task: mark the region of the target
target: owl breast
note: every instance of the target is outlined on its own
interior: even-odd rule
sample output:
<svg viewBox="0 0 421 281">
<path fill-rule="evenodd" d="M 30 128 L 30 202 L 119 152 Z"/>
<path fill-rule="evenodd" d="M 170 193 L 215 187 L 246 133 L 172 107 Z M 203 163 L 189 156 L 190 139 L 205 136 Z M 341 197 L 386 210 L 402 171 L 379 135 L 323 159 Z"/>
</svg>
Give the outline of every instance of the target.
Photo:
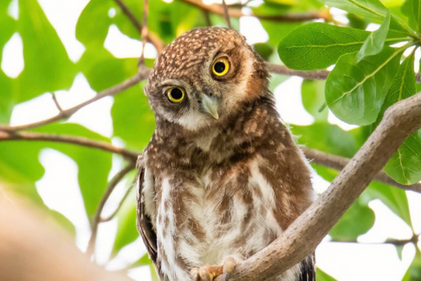
<svg viewBox="0 0 421 281">
<path fill-rule="evenodd" d="M 175 175 L 161 179 L 161 186 L 157 189 L 161 191 L 157 199 L 157 221 L 156 228 L 159 252 L 161 259 L 161 270 L 169 276 L 170 280 L 189 280 L 187 273 L 188 269 L 206 264 L 220 264 L 226 257 L 234 255 L 242 259 L 249 257 L 266 246 L 282 233 L 282 228 L 276 217 L 277 207 L 276 196 L 272 186 L 260 171 L 261 167 L 265 167 L 268 163 L 258 155 L 249 159 L 240 161 L 227 167 L 223 165 L 210 166 L 200 173 L 191 173 L 186 182 L 186 176 L 180 171 Z M 295 280 L 296 269 L 286 273 L 284 280 Z"/>
</svg>

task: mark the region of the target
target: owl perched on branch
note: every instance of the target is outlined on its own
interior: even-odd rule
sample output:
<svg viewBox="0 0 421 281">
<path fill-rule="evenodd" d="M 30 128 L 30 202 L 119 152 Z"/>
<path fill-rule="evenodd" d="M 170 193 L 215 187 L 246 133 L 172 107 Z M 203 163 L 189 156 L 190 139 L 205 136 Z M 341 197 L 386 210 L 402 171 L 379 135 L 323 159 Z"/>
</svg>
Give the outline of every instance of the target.
<svg viewBox="0 0 421 281">
<path fill-rule="evenodd" d="M 140 161 L 141 169 L 138 182 L 138 228 L 161 280 L 211 280 L 222 274 L 229 276 L 235 266 L 271 243 L 311 204 L 313 197 L 309 168 L 302 153 L 295 144 L 288 129 L 283 125 L 274 106 L 273 94 L 268 90 L 269 75 L 265 62 L 247 45 L 244 37 L 232 30 L 214 27 L 194 29 L 174 40 L 157 58 L 145 89 L 156 118 L 156 129 Z M 294 266 L 275 279 L 284 281 L 315 280 L 314 258 L 310 256 L 305 260 Z"/>
</svg>

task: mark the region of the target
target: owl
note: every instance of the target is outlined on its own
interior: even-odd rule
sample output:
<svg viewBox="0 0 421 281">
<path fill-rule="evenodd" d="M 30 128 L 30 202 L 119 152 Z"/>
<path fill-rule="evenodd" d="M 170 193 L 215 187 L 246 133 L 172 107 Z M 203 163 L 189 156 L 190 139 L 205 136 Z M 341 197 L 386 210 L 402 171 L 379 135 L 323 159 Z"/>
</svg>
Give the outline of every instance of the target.
<svg viewBox="0 0 421 281">
<path fill-rule="evenodd" d="M 156 129 L 140 160 L 140 170 L 137 183 L 138 191 L 137 197 L 138 211 L 137 226 L 161 280 L 177 281 L 192 280 L 209 281 L 223 274 L 228 277 L 237 265 L 269 244 L 283 233 L 288 227 L 313 201 L 313 194 L 308 163 L 294 141 L 288 129 L 281 121 L 275 108 L 273 94 L 268 90 L 269 76 L 267 65 L 236 31 L 218 27 L 197 28 L 180 36 L 165 48 L 156 60 L 145 88 L 145 92 L 155 115 Z M 314 260 L 312 255 L 275 278 L 282 281 L 315 280 Z"/>
</svg>

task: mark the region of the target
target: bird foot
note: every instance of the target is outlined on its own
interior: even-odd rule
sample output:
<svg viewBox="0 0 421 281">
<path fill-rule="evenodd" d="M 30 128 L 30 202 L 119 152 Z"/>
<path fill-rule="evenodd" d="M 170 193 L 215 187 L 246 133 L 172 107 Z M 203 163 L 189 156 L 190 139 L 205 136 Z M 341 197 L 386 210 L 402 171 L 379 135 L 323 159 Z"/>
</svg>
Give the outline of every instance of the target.
<svg viewBox="0 0 421 281">
<path fill-rule="evenodd" d="M 227 281 L 230 275 L 234 270 L 237 265 L 242 261 L 235 256 L 230 256 L 224 259 L 223 265 L 215 266 L 206 265 L 199 268 L 194 268 L 190 271 L 193 281 L 213 281 L 217 277 L 223 274 L 225 275 L 225 280 Z"/>
</svg>

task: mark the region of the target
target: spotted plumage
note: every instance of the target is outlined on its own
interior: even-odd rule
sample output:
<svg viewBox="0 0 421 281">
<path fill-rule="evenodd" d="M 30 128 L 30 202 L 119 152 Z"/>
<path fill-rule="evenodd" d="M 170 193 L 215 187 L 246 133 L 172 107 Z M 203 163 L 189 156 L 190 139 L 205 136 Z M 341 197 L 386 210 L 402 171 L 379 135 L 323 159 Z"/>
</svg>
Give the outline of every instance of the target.
<svg viewBox="0 0 421 281">
<path fill-rule="evenodd" d="M 156 118 L 156 129 L 141 158 L 138 185 L 138 227 L 161 280 L 208 280 L 220 274 L 227 273 L 238 263 L 265 247 L 280 235 L 311 203 L 313 199 L 309 169 L 301 151 L 296 146 L 289 131 L 281 121 L 274 106 L 273 96 L 268 89 L 268 71 L 265 63 L 246 43 L 244 37 L 229 29 L 212 27 L 192 30 L 179 37 L 166 47 L 157 59 L 145 89 Z M 277 278 L 284 281 L 315 281 L 314 259 L 310 256 Z"/>
</svg>

